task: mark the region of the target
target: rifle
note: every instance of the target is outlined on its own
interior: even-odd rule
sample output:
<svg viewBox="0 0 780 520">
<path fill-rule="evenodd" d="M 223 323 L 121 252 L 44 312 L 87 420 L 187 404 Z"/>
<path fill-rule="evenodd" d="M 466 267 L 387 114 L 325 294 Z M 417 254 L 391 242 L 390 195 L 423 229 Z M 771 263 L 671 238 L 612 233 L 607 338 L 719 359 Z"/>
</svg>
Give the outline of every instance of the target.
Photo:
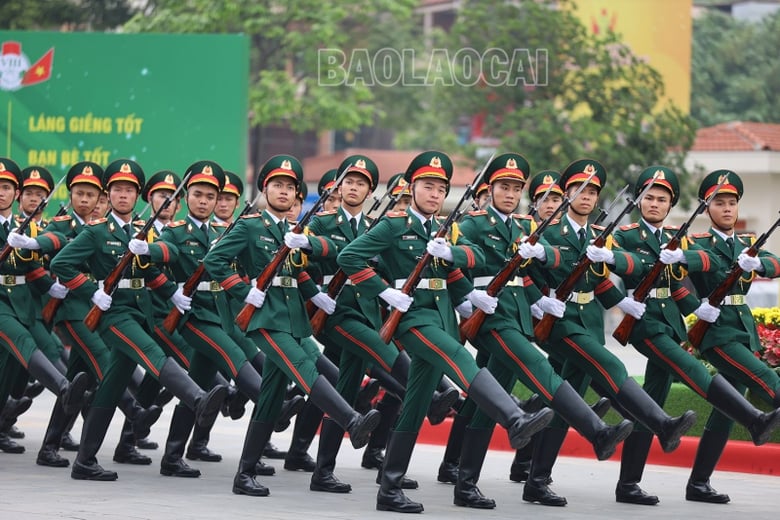
<svg viewBox="0 0 780 520">
<path fill-rule="evenodd" d="M 205 272 L 205 266 L 201 259 L 200 264 L 191 274 L 182 286 L 182 293 L 186 296 L 191 296 L 195 291 L 199 283 Z M 240 213 L 216 239 L 214 243 L 216 244 L 232 230 L 240 218 L 247 214 L 252 210 L 260 195 L 259 192 L 253 201 L 245 200 L 245 206 Z M 163 321 L 163 327 L 167 332 L 172 333 L 177 327 L 183 314 L 174 306 Z"/>
<path fill-rule="evenodd" d="M 599 215 L 596 219 L 591 225 L 599 225 L 606 219 L 617 204 L 621 198 L 629 188 L 629 184 L 626 184 L 623 189 L 619 192 L 613 200 L 611 204 L 605 209 L 600 209 Z"/>
<path fill-rule="evenodd" d="M 707 199 L 701 200 L 699 205 L 690 217 L 678 230 L 666 245 L 666 249 L 671 250 L 676 250 L 679 246 L 682 238 L 686 236 L 689 228 L 698 215 L 702 213 L 714 198 L 717 194 L 720 188 L 725 182 L 725 180 L 718 185 L 713 193 Z M 647 274 L 634 290 L 633 297 L 637 302 L 644 302 L 659 277 L 666 266 L 660 259 L 657 259 Z M 637 319 L 627 313 L 612 334 L 621 345 L 626 345 Z"/>
<path fill-rule="evenodd" d="M 370 230 L 380 219 L 380 218 L 394 207 L 399 197 L 391 195 L 393 187 L 390 187 L 380 199 L 376 199 L 374 203 L 366 213 L 366 216 L 379 208 L 384 199 L 389 197 L 389 202 L 386 206 L 374 219 L 365 231 Z M 315 336 L 321 332 L 327 319 L 328 315 L 324 310 L 318 308 L 308 300 L 307 307 L 309 313 L 312 330 Z M 332 299 L 337 299 L 346 283 L 348 278 L 343 269 L 339 268 L 334 274 L 332 278 L 328 284 L 327 293 Z"/>
<path fill-rule="evenodd" d="M 103 286 L 103 290 L 106 294 L 111 295 L 115 292 L 120 281 L 129 267 L 135 255 L 128 249 L 124 253 L 120 260 L 106 277 Z M 141 240 L 145 239 L 149 231 L 158 217 L 160 213 L 170 206 L 184 187 L 192 172 L 188 173 L 173 193 L 167 196 L 161 205 L 154 213 L 151 218 L 146 221 L 140 231 L 136 234 L 134 238 Z M 102 316 L 104 311 L 94 304 L 83 320 L 88 329 L 94 333 Z M 141 212 L 142 215 L 150 203 Z"/>
<path fill-rule="evenodd" d="M 740 278 L 743 272 L 737 261 L 733 263 L 727 276 L 719 286 L 714 289 L 707 299 L 710 305 L 718 307 Z M 690 342 L 695 348 L 699 348 L 705 334 L 711 324 L 705 320 L 699 319 L 691 328 L 688 332 L 688 338 Z M 763 233 L 747 251 L 746 254 L 750 256 L 755 257 L 769 237 L 780 224 L 780 216 L 768 230 Z"/>
<path fill-rule="evenodd" d="M 517 270 L 526 259 L 516 253 L 494 277 L 485 289 L 490 296 L 496 297 L 501 292 L 506 284 L 514 277 Z M 595 174 L 594 171 L 570 197 L 566 196 L 560 206 L 527 237 L 526 241 L 532 245 L 536 244 L 550 224 L 558 214 L 566 211 L 571 203 L 587 185 Z M 462 321 L 460 325 L 461 338 L 473 339 L 480 329 L 486 318 L 486 313 L 477 307 L 470 317 Z M 553 185 L 551 185 L 542 197 L 546 197 Z"/>
<path fill-rule="evenodd" d="M 44 211 L 49 201 L 58 188 L 65 180 L 67 176 L 63 176 L 56 184 L 46 197 L 41 200 L 35 210 L 25 217 L 25 218 L 21 225 L 17 228 L 16 232 L 23 235 L 25 231 L 29 226 L 34 219 L 35 215 L 40 214 Z M 0 251 L 0 266 L 5 262 L 10 255 L 13 249 L 7 242 Z"/>
<path fill-rule="evenodd" d="M 580 258 L 572 271 L 561 283 L 555 291 L 555 298 L 562 302 L 566 302 L 573 291 L 575 285 L 590 266 L 592 263 L 585 253 Z M 621 219 L 631 211 L 653 186 L 658 176 L 657 172 L 652 179 L 643 190 L 636 199 L 632 200 L 627 196 L 628 203 L 611 223 L 606 226 L 593 243 L 596 247 L 603 247 L 607 238 Z M 545 314 L 539 322 L 534 326 L 534 334 L 539 341 L 546 341 L 557 318 L 550 314 Z"/>
<path fill-rule="evenodd" d="M 60 203 L 60 207 L 59 207 L 57 212 L 54 216 L 55 218 L 61 216 L 65 215 L 69 209 L 71 205 L 70 201 L 67 205 L 62 203 Z"/>
<path fill-rule="evenodd" d="M 460 219 L 463 212 L 463 207 L 469 199 L 473 198 L 476 189 L 482 181 L 486 171 L 495 156 L 495 152 L 477 174 L 470 184 L 466 186 L 463 195 L 437 232 L 434 238 L 441 238 L 445 237 L 453 223 Z M 412 296 L 417 285 L 422 276 L 423 270 L 433 261 L 433 256 L 426 251 L 422 256 L 413 270 L 407 278 L 401 290 L 404 294 Z M 380 337 L 384 343 L 389 343 L 398 326 L 403 313 L 398 308 L 392 308 L 387 318 L 380 329 Z"/>
<path fill-rule="evenodd" d="M 271 284 L 274 278 L 281 270 L 291 250 L 285 243 L 282 243 L 277 251 L 275 255 L 258 276 L 255 284 L 256 288 L 262 291 L 266 291 Z M 339 175 L 331 187 L 323 191 L 319 198 L 299 220 L 291 231 L 298 234 L 303 232 L 306 226 L 322 204 L 341 183 L 353 165 L 349 163 Z M 253 315 L 257 308 L 250 304 L 246 304 L 236 317 L 235 321 L 241 330 L 245 332 Z"/>
</svg>

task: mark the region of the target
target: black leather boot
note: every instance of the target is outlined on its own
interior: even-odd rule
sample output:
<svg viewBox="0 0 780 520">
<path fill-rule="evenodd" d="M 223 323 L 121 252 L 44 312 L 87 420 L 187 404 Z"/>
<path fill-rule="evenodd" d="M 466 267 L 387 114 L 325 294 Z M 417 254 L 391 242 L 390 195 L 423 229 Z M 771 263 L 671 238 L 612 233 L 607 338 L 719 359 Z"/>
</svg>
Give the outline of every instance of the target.
<svg viewBox="0 0 780 520">
<path fill-rule="evenodd" d="M 460 393 L 458 389 L 454 387 L 450 387 L 440 391 L 438 390 L 434 392 L 427 414 L 428 421 L 432 425 L 437 425 L 442 423 L 452 411 L 453 407 L 458 401 L 460 397 Z"/>
<path fill-rule="evenodd" d="M 511 465 L 509 479 L 514 482 L 526 482 L 529 474 L 534 447 L 538 440 L 538 438 L 545 432 L 543 431 L 534 435 L 532 441 L 530 442 L 524 447 L 515 451 L 515 456 Z"/>
<path fill-rule="evenodd" d="M 756 408 L 721 375 L 716 374 L 712 379 L 706 399 L 725 415 L 746 427 L 750 433 L 755 445 L 759 446 L 765 444 L 770 438 L 772 433 L 780 424 L 780 409 L 776 409 L 771 412 L 764 413 Z"/>
<path fill-rule="evenodd" d="M 247 431 L 237 473 L 234 479 L 232 491 L 235 494 L 239 494 L 253 496 L 268 496 L 270 493 L 269 489 L 255 480 L 255 467 L 260 458 L 264 447 L 270 438 L 273 431 L 273 423 L 268 423 L 255 421 L 251 421 Z"/>
<path fill-rule="evenodd" d="M 0 451 L 5 453 L 16 454 L 21 454 L 25 452 L 25 447 L 17 443 L 5 432 L 0 432 Z"/>
<path fill-rule="evenodd" d="M 274 428 L 274 432 L 281 432 L 286 430 L 290 426 L 292 418 L 299 414 L 303 409 L 306 403 L 305 397 L 301 396 L 292 396 L 292 397 L 284 401 L 281 408 L 280 413 L 275 423 Z"/>
<path fill-rule="evenodd" d="M 380 414 L 375 410 L 371 410 L 364 415 L 355 412 L 324 376 L 319 375 L 311 387 L 310 400 L 318 407 L 349 433 L 351 442 L 355 450 L 364 447 L 368 442 L 370 434 L 377 426 L 380 420 Z"/>
<path fill-rule="evenodd" d="M 98 464 L 96 457 L 104 438 L 113 416 L 115 408 L 108 408 L 91 406 L 83 426 L 79 451 L 77 457 L 72 466 L 71 478 L 78 480 L 113 481 L 119 477 L 116 472 L 106 470 Z"/>
<path fill-rule="evenodd" d="M 380 389 L 380 384 L 378 380 L 371 378 L 369 378 L 361 387 L 356 397 L 354 408 L 358 413 L 365 414 L 372 408 L 372 402 L 377 395 Z"/>
<path fill-rule="evenodd" d="M 17 399 L 9 396 L 0 414 L 0 431 L 8 433 L 9 437 L 22 439 L 25 435 L 14 427 L 16 420 L 32 406 L 32 399 L 23 395 Z M 22 435 L 18 437 L 16 433 L 12 433 L 12 429 L 20 433 Z"/>
<path fill-rule="evenodd" d="M 57 369 L 40 350 L 34 350 L 28 362 L 28 372 L 54 394 L 62 398 L 62 404 L 65 414 L 78 413 L 82 406 L 85 393 L 90 385 L 90 378 L 86 373 L 80 372 L 69 382 L 65 376 L 61 373 Z"/>
<path fill-rule="evenodd" d="M 567 423 L 573 427 L 591 443 L 598 460 L 605 460 L 613 455 L 618 444 L 627 438 L 633 429 L 633 423 L 627 420 L 621 421 L 618 425 L 610 426 L 603 422 L 583 400 L 568 382 L 564 381 L 556 391 L 551 404 L 552 409 L 562 417 Z"/>
<path fill-rule="evenodd" d="M 543 408 L 537 412 L 528 414 L 520 409 L 487 369 L 482 368 L 473 379 L 468 390 L 469 395 L 477 405 L 490 417 L 507 430 L 511 447 L 518 449 L 529 443 L 533 435 L 547 426 L 554 417 L 554 412 L 548 408 Z"/>
<path fill-rule="evenodd" d="M 599 418 L 603 418 L 607 414 L 611 408 L 611 402 L 609 398 L 605 397 L 600 397 L 594 404 L 590 406 L 592 410 Z"/>
<path fill-rule="evenodd" d="M 352 489 L 350 484 L 340 481 L 334 474 L 336 459 L 345 431 L 332 420 L 326 417 L 322 422 L 317 458 L 316 467 L 312 475 L 310 485 L 310 490 L 334 493 L 349 493 Z"/>
<path fill-rule="evenodd" d="M 118 408 L 123 412 L 131 428 L 132 433 L 136 439 L 143 439 L 149 435 L 152 425 L 156 423 L 162 413 L 162 408 L 153 404 L 147 408 L 142 407 L 130 393 L 129 391 L 125 390 L 118 404 Z"/>
<path fill-rule="evenodd" d="M 210 437 L 210 430 L 195 424 L 192 432 L 192 436 L 186 452 L 186 458 L 190 460 L 199 460 L 207 462 L 220 462 L 222 459 L 222 455 L 213 451 L 208 448 L 208 444 Z"/>
<path fill-rule="evenodd" d="M 390 432 L 400 412 L 402 405 L 401 399 L 389 393 L 385 393 L 382 399 L 377 403 L 376 410 L 379 411 L 381 418 L 378 426 L 372 433 L 369 441 L 365 449 L 361 462 L 361 466 L 367 469 L 381 469 L 384 458 L 383 452 L 388 441 Z"/>
<path fill-rule="evenodd" d="M 690 410 L 675 418 L 669 416 L 636 382 L 633 378 L 628 377 L 618 391 L 616 398 L 619 403 L 630 415 L 643 424 L 657 436 L 664 452 L 672 452 L 679 446 L 680 438 L 696 423 L 696 413 Z"/>
<path fill-rule="evenodd" d="M 61 399 L 59 397 L 55 402 L 45 434 L 43 442 L 36 459 L 36 464 L 43 466 L 54 467 L 67 467 L 70 463 L 68 459 L 59 455 L 60 443 L 69 418 L 64 412 Z"/>
<path fill-rule="evenodd" d="M 276 447 L 273 443 L 269 441 L 263 451 L 262 456 L 266 458 L 273 459 L 277 459 L 284 460 L 287 455 L 287 451 L 281 450 Z"/>
<path fill-rule="evenodd" d="M 450 432 L 442 461 L 439 467 L 437 478 L 438 482 L 456 484 L 458 480 L 458 469 L 466 428 L 472 417 L 458 414 L 454 417 Z"/>
<path fill-rule="evenodd" d="M 659 503 L 659 497 L 648 494 L 639 486 L 652 442 L 653 433 L 642 430 L 634 430 L 626 440 L 623 445 L 619 480 L 615 492 L 617 502 L 644 505 L 655 505 Z"/>
<path fill-rule="evenodd" d="M 458 506 L 482 509 L 493 509 L 497 506 L 494 500 L 484 496 L 477 486 L 480 474 L 493 432 L 493 428 L 475 428 L 467 427 L 463 438 L 463 448 L 460 459 L 458 475 L 458 479 L 454 489 L 454 504 Z"/>
<path fill-rule="evenodd" d="M 686 487 L 686 500 L 718 504 L 724 504 L 730 502 L 729 494 L 718 493 L 710 484 L 710 478 L 725 447 L 729 437 L 729 431 L 714 431 L 705 429 L 699 442 L 691 474 Z"/>
<path fill-rule="evenodd" d="M 565 506 L 567 502 L 566 498 L 553 492 L 547 483 L 551 476 L 552 468 L 567 434 L 567 429 L 547 428 L 541 433 L 533 454 L 529 477 L 524 486 L 522 500 L 548 506 Z"/>
<path fill-rule="evenodd" d="M 185 446 L 191 430 L 195 422 L 195 415 L 193 411 L 185 405 L 180 403 L 174 409 L 174 410 L 165 447 L 165 452 L 161 460 L 161 466 L 160 473 L 165 476 L 171 476 L 189 478 L 196 478 L 202 474 L 198 469 L 190 467 L 183 459 Z"/>
<path fill-rule="evenodd" d="M 310 400 L 308 400 L 302 411 L 298 416 L 293 431 L 293 435 L 290 446 L 284 458 L 284 469 L 291 471 L 296 471 L 313 472 L 316 466 L 314 459 L 308 454 L 308 450 L 313 440 L 317 430 L 322 420 L 323 412 Z"/>
<path fill-rule="evenodd" d="M 126 420 L 123 425 L 122 431 L 120 435 L 120 439 L 115 449 L 113 460 L 118 463 L 138 465 L 149 465 L 153 462 L 151 458 L 139 452 L 135 446 L 135 435 L 131 423 Z"/>
<path fill-rule="evenodd" d="M 390 436 L 383 467 L 380 487 L 377 496 L 376 509 L 382 511 L 392 511 L 402 513 L 421 513 L 424 509 L 422 504 L 411 500 L 404 494 L 401 486 L 403 478 L 407 470 L 418 433 L 414 432 L 403 432 L 393 431 Z"/>
<path fill-rule="evenodd" d="M 225 386 L 216 386 L 208 392 L 204 392 L 189 376 L 185 370 L 172 358 L 167 358 L 159 374 L 159 382 L 167 388 L 185 404 L 195 412 L 195 423 L 208 428 L 212 427 L 227 393 Z"/>
</svg>

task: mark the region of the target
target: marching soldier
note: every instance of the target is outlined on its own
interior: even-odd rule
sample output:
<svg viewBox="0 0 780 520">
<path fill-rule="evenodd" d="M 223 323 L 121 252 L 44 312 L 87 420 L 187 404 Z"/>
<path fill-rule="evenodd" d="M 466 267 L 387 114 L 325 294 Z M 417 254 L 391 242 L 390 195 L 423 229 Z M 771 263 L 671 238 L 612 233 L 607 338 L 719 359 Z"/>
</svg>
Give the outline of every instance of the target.
<svg viewBox="0 0 780 520">
<path fill-rule="evenodd" d="M 483 291 L 474 290 L 459 268 L 476 268 L 484 263 L 484 254 L 453 229 L 448 240 L 431 238 L 441 224 L 435 217 L 441 208 L 448 189 L 453 166 L 447 155 L 429 150 L 417 156 L 409 165 L 404 177 L 410 184 L 412 203 L 406 212 L 391 213 L 341 251 L 337 260 L 363 298 L 377 297 L 402 312 L 403 316 L 394 335 L 396 342 L 410 354 L 412 361 L 403 409 L 388 443 L 376 505 L 377 510 L 421 513 L 424 505 L 410 500 L 402 491 L 402 484 L 419 430 L 442 374 L 446 374 L 495 420 L 508 430 L 512 447 L 519 448 L 550 421 L 553 412 L 546 409 L 531 415 L 523 412 L 487 370 L 479 370 L 473 358 L 457 339 L 457 326 L 451 298 L 459 300 L 467 294 L 472 303 L 486 309 L 495 308 L 496 301 Z M 399 290 L 416 266 L 419 258 L 426 250 L 436 259 L 427 269 L 412 297 Z M 392 277 L 390 286 L 367 262 L 378 255 L 382 269 Z"/>
<path fill-rule="evenodd" d="M 140 365 L 195 412 L 198 421 L 203 424 L 212 423 L 225 397 L 225 388 L 218 387 L 207 393 L 200 389 L 187 375 L 177 362 L 167 357 L 150 334 L 153 329 L 150 297 L 145 288 L 147 284 L 155 290 L 165 286 L 165 276 L 151 264 L 135 256 L 127 273 L 123 275 L 113 296 L 103 290 L 104 279 L 115 269 L 118 259 L 126 253 L 127 244 L 137 232 L 132 221 L 134 207 L 145 180 L 141 167 L 133 161 L 121 159 L 106 166 L 103 185 L 107 188 L 111 205 L 111 214 L 106 218 L 93 222 L 60 251 L 52 262 L 51 269 L 76 297 L 88 298 L 105 313 L 98 325 L 99 334 L 106 343 L 112 345 L 109 368 L 96 393 L 84 425 L 78 456 L 72 467 L 71 477 L 80 480 L 117 480 L 117 473 L 102 468 L 97 461 L 96 456 L 114 412 L 117 402 L 127 386 L 136 365 Z M 85 262 L 97 282 L 90 279 L 81 270 Z"/>
<path fill-rule="evenodd" d="M 387 182 L 387 189 L 392 189 L 391 195 L 396 198 L 396 202 L 393 208 L 394 211 L 405 211 L 411 203 L 411 193 L 409 187 L 409 185 L 404 178 L 404 171 L 393 175 Z"/>
<path fill-rule="evenodd" d="M 255 413 L 249 426 L 233 487 L 233 493 L 267 497 L 270 490 L 255 480 L 255 467 L 272 432 L 286 393 L 288 383 L 292 380 L 310 396 L 310 400 L 350 433 L 351 443 L 357 448 L 366 444 L 369 433 L 376 427 L 379 417 L 374 410 L 363 416 L 355 412 L 326 379 L 318 373 L 315 357 L 301 346 L 301 339 L 312 335 L 302 296 L 312 297 L 315 305 L 332 308 L 335 302 L 317 290 L 317 286 L 303 270 L 304 264 L 300 251 L 292 251 L 266 292 L 251 286 L 229 268 L 230 262 L 236 257 L 251 279 L 255 279 L 274 257 L 288 230 L 285 215 L 292 205 L 303 178 L 303 170 L 298 160 L 291 156 L 279 155 L 268 160 L 258 175 L 258 188 L 266 195 L 267 209 L 261 213 L 241 218 L 232 232 L 217 243 L 205 257 L 204 264 L 210 276 L 233 296 L 256 308 L 247 327 L 247 333 L 266 355 L 263 373 L 264 382 Z M 314 256 L 323 254 L 319 241 L 309 240 Z"/>
<path fill-rule="evenodd" d="M 598 460 L 605 460 L 613 454 L 617 445 L 628 436 L 633 424 L 627 420 L 612 428 L 602 421 L 567 382 L 561 379 L 547 360 L 529 340 L 533 335 L 530 305 L 535 305 L 544 311 L 562 318 L 566 307 L 564 303 L 542 294 L 525 273 L 520 272 L 500 293 L 498 306 L 495 313 L 489 313 L 472 342 L 479 349 L 486 351 L 490 356 L 487 367 L 507 391 L 511 392 L 517 379 L 540 396 L 558 415 L 591 442 Z M 485 288 L 496 274 L 514 255 L 518 246 L 532 231 L 534 225 L 529 217 L 519 217 L 513 214 L 520 201 L 529 166 L 526 160 L 518 154 L 508 153 L 496 157 L 486 169 L 486 177 L 490 202 L 486 209 L 470 212 L 459 227 L 465 237 L 481 247 L 486 256 L 485 266 L 471 270 L 474 286 L 479 289 Z M 476 485 L 493 431 L 494 422 L 478 409 L 465 432 L 454 501 L 456 505 L 477 508 L 494 508 L 495 501 L 484 496 Z M 521 247 L 529 249 L 545 247 L 538 243 L 533 246 L 524 243 Z M 544 255 L 553 255 L 548 247 Z"/>
<path fill-rule="evenodd" d="M 780 408 L 780 376 L 753 355 L 761 349 L 755 322 L 749 307 L 745 303 L 745 297 L 755 276 L 774 278 L 780 276 L 780 258 L 762 249 L 755 258 L 744 253 L 755 238 L 751 235 L 740 235 L 735 232 L 739 206 L 743 193 L 743 184 L 740 177 L 732 170 L 717 170 L 707 175 L 700 184 L 698 193 L 700 198 L 706 198 L 722 180 L 726 181 L 707 209 L 711 224 L 708 232 L 693 236 L 694 242 L 716 257 L 724 267 L 737 263 L 744 273 L 721 304 L 719 316 L 700 314 L 699 319 L 712 322 L 699 347 L 702 357 L 716 368 L 720 374 L 742 395 L 747 387 L 759 397 L 774 408 Z M 713 503 L 727 503 L 731 498 L 726 494 L 717 492 L 710 484 L 710 478 L 725 447 L 736 416 L 736 410 L 730 408 L 712 409 L 698 447 L 691 474 L 686 487 L 686 500 Z M 727 277 L 727 269 L 722 269 L 713 273 L 691 273 L 690 277 L 700 297 L 706 297 Z"/>
<path fill-rule="evenodd" d="M 238 207 L 240 198 L 243 192 L 243 183 L 240 177 L 233 172 L 225 170 L 225 183 L 217 198 L 217 203 L 214 210 L 213 221 L 218 224 L 229 225 L 235 217 L 235 212 Z"/>
</svg>

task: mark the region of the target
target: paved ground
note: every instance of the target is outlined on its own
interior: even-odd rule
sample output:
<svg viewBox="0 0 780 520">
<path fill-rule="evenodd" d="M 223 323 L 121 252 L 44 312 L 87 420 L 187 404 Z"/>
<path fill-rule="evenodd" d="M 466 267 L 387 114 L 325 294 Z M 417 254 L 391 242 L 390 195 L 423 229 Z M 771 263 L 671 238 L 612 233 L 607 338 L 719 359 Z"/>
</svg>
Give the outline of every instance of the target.
<svg viewBox="0 0 780 520">
<path fill-rule="evenodd" d="M 346 495 L 315 493 L 308 490 L 309 474 L 286 472 L 277 464 L 278 474 L 262 481 L 272 489 L 270 498 L 235 497 L 230 491 L 247 419 L 234 422 L 221 418 L 216 425 L 211 446 L 226 457 L 221 463 L 197 463 L 204 474 L 200 479 L 175 479 L 158 475 L 160 451 L 147 452 L 155 460 L 152 466 L 126 466 L 113 463 L 111 457 L 120 427 L 119 415 L 115 416 L 108 439 L 99 455 L 99 460 L 107 467 L 119 472 L 120 480 L 112 483 L 74 481 L 69 478 L 69 469 L 41 468 L 34 463 L 53 399 L 43 394 L 18 424 L 28 435 L 21 442 L 29 450 L 23 455 L 0 454 L 0 519 L 199 519 L 259 517 L 265 519 L 335 518 L 342 519 L 372 518 L 389 519 L 404 516 L 374 511 L 375 492 L 374 473 L 359 467 L 359 454 L 345 442 L 337 475 L 353 485 L 353 493 Z M 684 500 L 683 491 L 688 472 L 678 468 L 651 466 L 646 473 L 645 487 L 661 496 L 662 503 L 655 507 L 629 506 L 615 503 L 613 491 L 619 465 L 615 463 L 563 457 L 554 469 L 555 489 L 570 500 L 566 508 L 550 508 L 524 503 L 521 499 L 522 486 L 508 481 L 507 475 L 512 456 L 509 452 L 490 452 L 480 482 L 482 491 L 497 500 L 499 507 L 492 511 L 469 510 L 452 506 L 452 487 L 434 481 L 443 448 L 439 446 L 420 445 L 415 451 L 409 474 L 420 481 L 422 489 L 408 493 L 425 504 L 425 518 L 514 518 L 536 514 L 544 518 L 639 519 L 708 519 L 714 515 L 729 515 L 733 518 L 767 518 L 776 515 L 777 477 L 719 472 L 714 483 L 719 490 L 731 493 L 732 503 L 725 506 L 689 503 Z M 152 437 L 159 442 L 164 441 L 171 413 L 169 406 L 159 423 L 153 428 Z M 275 436 L 276 445 L 286 446 L 289 442 L 289 431 Z M 80 422 L 73 433 L 79 433 Z"/>
</svg>

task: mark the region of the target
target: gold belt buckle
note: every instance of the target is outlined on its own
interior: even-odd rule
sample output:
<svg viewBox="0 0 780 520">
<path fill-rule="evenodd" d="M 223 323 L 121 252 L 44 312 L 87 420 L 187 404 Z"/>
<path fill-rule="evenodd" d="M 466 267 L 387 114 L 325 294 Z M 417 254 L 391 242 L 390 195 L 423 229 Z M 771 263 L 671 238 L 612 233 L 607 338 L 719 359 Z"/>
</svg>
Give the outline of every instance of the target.
<svg viewBox="0 0 780 520">
<path fill-rule="evenodd" d="M 576 297 L 575 295 L 574 302 L 577 304 L 585 304 L 589 303 L 588 294 L 581 292 L 575 292 Z"/>
<path fill-rule="evenodd" d="M 434 279 L 429 279 L 428 288 L 432 290 L 439 290 L 443 289 L 444 285 L 444 280 L 440 278 L 432 278 Z"/>
<path fill-rule="evenodd" d="M 209 283 L 209 290 L 213 292 L 217 292 L 217 291 L 221 290 L 221 287 L 217 281 L 211 280 Z"/>
<path fill-rule="evenodd" d="M 670 289 L 667 287 L 662 287 L 660 288 L 656 288 L 656 298 L 658 299 L 662 299 L 669 298 L 670 294 Z"/>
<path fill-rule="evenodd" d="M 143 279 L 138 278 L 134 278 L 130 280 L 130 288 L 133 289 L 139 289 L 143 288 Z"/>
<path fill-rule="evenodd" d="M 14 275 L 4 275 L 3 278 L 3 285 L 9 286 L 13 286 L 16 285 L 16 276 Z"/>
<path fill-rule="evenodd" d="M 280 286 L 283 287 L 288 288 L 292 287 L 292 278 L 287 276 L 284 276 L 280 278 Z"/>
<path fill-rule="evenodd" d="M 740 294 L 730 295 L 732 305 L 743 305 L 745 302 L 745 296 Z"/>
</svg>

